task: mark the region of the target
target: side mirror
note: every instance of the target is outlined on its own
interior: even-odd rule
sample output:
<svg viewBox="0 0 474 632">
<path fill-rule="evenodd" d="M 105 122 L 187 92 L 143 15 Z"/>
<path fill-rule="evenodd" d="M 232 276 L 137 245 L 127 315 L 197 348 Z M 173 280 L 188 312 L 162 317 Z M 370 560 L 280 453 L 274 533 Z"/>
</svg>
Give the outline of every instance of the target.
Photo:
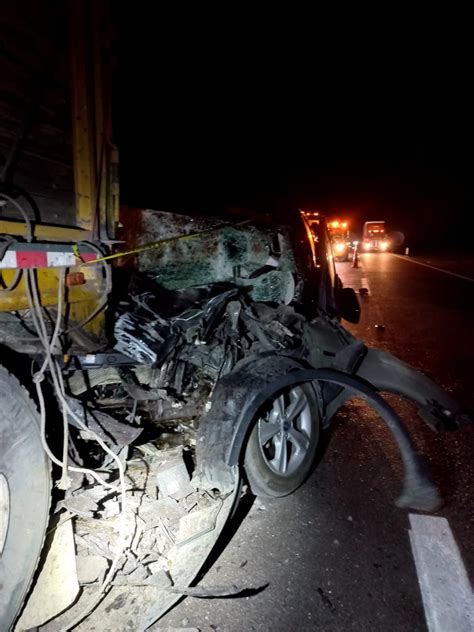
<svg viewBox="0 0 474 632">
<path fill-rule="evenodd" d="M 357 295 L 353 288 L 336 288 L 336 302 L 337 308 L 341 317 L 349 322 L 356 324 L 359 322 L 361 310 Z"/>
</svg>

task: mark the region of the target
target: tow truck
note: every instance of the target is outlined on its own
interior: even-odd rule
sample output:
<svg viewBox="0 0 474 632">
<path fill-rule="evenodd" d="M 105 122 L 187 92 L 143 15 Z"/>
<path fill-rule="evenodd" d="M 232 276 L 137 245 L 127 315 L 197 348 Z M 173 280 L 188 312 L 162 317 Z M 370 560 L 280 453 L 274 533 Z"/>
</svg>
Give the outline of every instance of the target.
<svg viewBox="0 0 474 632">
<path fill-rule="evenodd" d="M 256 495 L 279 497 L 294 492 L 308 477 L 321 436 L 342 404 L 356 394 L 376 409 L 387 424 L 402 455 L 406 475 L 398 505 L 429 511 L 439 506 L 439 495 L 400 420 L 378 391 L 396 392 L 415 402 L 423 419 L 434 429 L 452 429 L 462 417 L 459 405 L 431 380 L 382 350 L 369 348 L 342 326 L 341 319 L 357 322 L 360 310 L 354 290 L 343 288 L 334 267 L 330 242 L 323 215 L 294 211 L 283 224 L 250 212 L 243 216 L 199 217 L 145 209 L 119 214 L 118 149 L 112 144 L 110 98 L 106 98 L 107 72 L 101 50 L 104 40 L 103 3 L 70 2 L 73 143 L 76 203 L 76 225 L 64 226 L 34 221 L 16 198 L 2 193 L 1 248 L 0 493 L 0 628 L 5 631 L 38 628 L 53 620 L 57 630 L 128 629 L 146 630 L 185 595 L 206 593 L 199 584 L 206 563 L 246 488 Z M 125 231 L 126 241 L 118 239 L 117 227 L 133 219 L 135 228 Z"/>
<path fill-rule="evenodd" d="M 349 222 L 346 220 L 332 219 L 328 219 L 327 226 L 333 247 L 334 257 L 337 262 L 346 261 L 349 259 L 352 248 L 352 243 L 349 230 Z"/>
</svg>

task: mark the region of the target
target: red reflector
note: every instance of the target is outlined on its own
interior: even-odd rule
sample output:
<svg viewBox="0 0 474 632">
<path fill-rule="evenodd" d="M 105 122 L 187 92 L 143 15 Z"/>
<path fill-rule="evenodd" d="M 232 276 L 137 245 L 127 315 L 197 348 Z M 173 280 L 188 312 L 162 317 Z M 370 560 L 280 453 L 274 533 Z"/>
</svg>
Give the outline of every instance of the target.
<svg viewBox="0 0 474 632">
<path fill-rule="evenodd" d="M 75 273 L 71 273 L 67 274 L 66 279 L 66 285 L 69 287 L 74 286 L 81 285 L 85 284 L 86 281 L 83 273 L 81 272 L 73 272 Z"/>
<path fill-rule="evenodd" d="M 48 262 L 47 255 L 46 251 L 18 251 L 16 256 L 17 258 L 17 268 L 37 268 L 48 267 Z"/>
</svg>

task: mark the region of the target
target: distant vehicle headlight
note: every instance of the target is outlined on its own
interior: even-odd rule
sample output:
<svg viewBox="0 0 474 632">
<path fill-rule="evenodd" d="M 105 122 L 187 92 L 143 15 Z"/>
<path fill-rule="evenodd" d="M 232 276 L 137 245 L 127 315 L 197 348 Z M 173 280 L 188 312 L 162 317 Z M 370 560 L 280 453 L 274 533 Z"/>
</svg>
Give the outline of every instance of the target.
<svg viewBox="0 0 474 632">
<path fill-rule="evenodd" d="M 336 244 L 335 245 L 335 251 L 337 254 L 341 254 L 345 251 L 346 247 L 346 245 L 342 243 L 338 243 Z"/>
<path fill-rule="evenodd" d="M 363 245 L 363 246 L 365 250 L 369 250 L 370 248 L 370 242 L 365 242 Z"/>
<path fill-rule="evenodd" d="M 388 248 L 389 244 L 390 243 L 385 241 L 381 243 L 381 248 L 382 250 L 386 250 Z"/>
</svg>

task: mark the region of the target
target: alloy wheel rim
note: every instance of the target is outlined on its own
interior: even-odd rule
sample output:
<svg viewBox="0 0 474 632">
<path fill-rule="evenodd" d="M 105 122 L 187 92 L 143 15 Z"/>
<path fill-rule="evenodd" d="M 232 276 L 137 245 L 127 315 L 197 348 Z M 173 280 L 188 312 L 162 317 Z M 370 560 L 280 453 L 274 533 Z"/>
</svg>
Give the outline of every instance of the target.
<svg viewBox="0 0 474 632">
<path fill-rule="evenodd" d="M 304 391 L 299 385 L 273 399 L 267 414 L 258 421 L 258 436 L 261 453 L 268 468 L 275 474 L 282 477 L 288 477 L 294 474 L 303 463 L 310 448 L 314 432 L 311 411 L 309 401 Z"/>
</svg>

